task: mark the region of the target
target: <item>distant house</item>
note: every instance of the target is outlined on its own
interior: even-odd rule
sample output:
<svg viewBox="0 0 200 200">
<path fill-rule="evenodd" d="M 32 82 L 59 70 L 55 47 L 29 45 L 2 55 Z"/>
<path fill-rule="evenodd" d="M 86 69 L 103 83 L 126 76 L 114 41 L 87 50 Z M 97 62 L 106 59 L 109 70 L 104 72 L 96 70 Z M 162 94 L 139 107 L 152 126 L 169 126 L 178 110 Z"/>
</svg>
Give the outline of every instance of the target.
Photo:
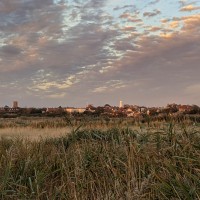
<svg viewBox="0 0 200 200">
<path fill-rule="evenodd" d="M 147 108 L 146 114 L 149 115 L 153 116 L 154 115 L 158 114 L 157 111 L 157 109 L 155 108 L 149 108 L 148 110 Z"/>
<path fill-rule="evenodd" d="M 73 108 L 69 107 L 71 108 L 65 108 L 65 111 L 71 113 L 82 113 L 87 110 L 84 108 Z"/>
<path fill-rule="evenodd" d="M 142 113 L 146 112 L 147 110 L 147 108 L 143 106 L 141 107 L 139 107 L 139 112 Z"/>
<path fill-rule="evenodd" d="M 0 108 L 0 113 L 17 113 L 21 110 L 18 108 L 10 108 L 10 107 L 6 105 L 7 106 L 1 107 Z"/>
<path fill-rule="evenodd" d="M 9 108 L 8 112 L 11 113 L 16 113 L 20 111 L 21 110 L 17 107 L 18 108 Z"/>
<path fill-rule="evenodd" d="M 133 110 L 130 108 L 126 109 L 127 114 L 128 113 L 131 112 L 132 114 Z"/>
<path fill-rule="evenodd" d="M 134 112 L 129 112 L 131 113 L 127 113 L 127 117 L 134 117 L 135 116 Z"/>
<path fill-rule="evenodd" d="M 94 107 L 88 107 L 84 110 L 92 113 L 96 111 L 96 108 Z"/>
<path fill-rule="evenodd" d="M 193 109 L 192 106 L 188 105 L 180 105 L 178 109 L 179 112 L 184 113 L 190 113 L 192 110 Z"/>
<path fill-rule="evenodd" d="M 64 110 L 63 109 L 62 107 L 57 107 L 59 108 L 48 108 L 46 109 L 46 113 L 60 113 Z"/>
</svg>

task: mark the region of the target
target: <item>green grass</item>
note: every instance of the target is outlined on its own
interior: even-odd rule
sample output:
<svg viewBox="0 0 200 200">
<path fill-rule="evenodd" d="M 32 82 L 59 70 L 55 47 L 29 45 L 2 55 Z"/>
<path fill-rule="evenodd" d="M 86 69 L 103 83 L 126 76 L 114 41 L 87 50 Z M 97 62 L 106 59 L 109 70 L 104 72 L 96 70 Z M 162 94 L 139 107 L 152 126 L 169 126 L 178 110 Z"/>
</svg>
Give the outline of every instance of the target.
<svg viewBox="0 0 200 200">
<path fill-rule="evenodd" d="M 42 139 L 39 141 L 31 141 L 20 138 L 10 139 L 1 138 L 0 143 L 0 199 L 42 199 L 100 199 L 110 200 L 123 199 L 137 200 L 148 199 L 192 199 L 200 199 L 200 134 L 199 129 L 195 126 L 186 126 L 183 124 L 164 123 L 155 128 L 155 124 L 141 125 L 139 129 L 123 128 L 118 126 L 104 130 L 100 129 L 90 129 L 82 127 L 74 128 L 71 133 L 66 136 L 55 138 Z"/>
</svg>

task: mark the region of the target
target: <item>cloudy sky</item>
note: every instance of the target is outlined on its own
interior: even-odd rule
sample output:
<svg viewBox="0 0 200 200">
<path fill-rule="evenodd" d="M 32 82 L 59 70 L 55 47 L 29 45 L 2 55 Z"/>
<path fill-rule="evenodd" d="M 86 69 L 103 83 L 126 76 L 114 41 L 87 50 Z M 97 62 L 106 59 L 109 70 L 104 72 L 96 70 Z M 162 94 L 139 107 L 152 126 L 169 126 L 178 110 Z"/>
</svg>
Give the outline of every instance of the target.
<svg viewBox="0 0 200 200">
<path fill-rule="evenodd" d="M 127 104 L 151 106 L 162 106 L 169 103 L 195 104 L 200 105 L 200 0 L 194 0 L 0 0 L 0 106 L 11 105 L 13 100 L 18 100 L 21 106 L 33 106 L 37 107 L 48 106 L 84 106 L 88 103 L 96 105 L 103 105 L 107 103 L 118 106 L 120 100 Z"/>
</svg>

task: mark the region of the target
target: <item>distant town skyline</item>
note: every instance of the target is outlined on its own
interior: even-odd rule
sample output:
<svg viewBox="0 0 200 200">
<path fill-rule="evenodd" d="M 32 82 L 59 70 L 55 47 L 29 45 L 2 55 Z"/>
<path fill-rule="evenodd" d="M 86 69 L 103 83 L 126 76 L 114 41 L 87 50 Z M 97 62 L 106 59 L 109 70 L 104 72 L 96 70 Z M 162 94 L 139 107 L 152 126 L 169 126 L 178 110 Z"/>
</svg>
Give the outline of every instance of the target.
<svg viewBox="0 0 200 200">
<path fill-rule="evenodd" d="M 50 106 L 46 105 L 40 106 L 28 105 L 30 106 L 19 105 L 19 103 L 18 101 L 14 101 L 10 104 L 6 103 L 8 104 L 2 105 L 0 103 L 0 107 L 1 109 L 8 108 L 15 108 L 13 109 L 20 108 L 55 108 L 70 108 L 68 109 L 74 108 L 78 109 L 90 107 L 103 107 L 107 106 L 123 108 L 124 107 L 130 106 L 134 106 L 144 108 L 162 108 L 170 106 L 187 106 L 191 107 L 192 106 L 197 107 L 195 106 L 199 107 L 199 105 L 195 104 L 185 104 L 173 103 L 169 103 L 165 105 L 145 105 L 130 103 L 124 103 L 123 101 L 119 101 L 118 104 L 112 104 L 106 103 L 97 105 L 90 103 L 92 104 L 80 105 L 66 105 L 68 104 L 62 105 L 58 105 Z"/>
<path fill-rule="evenodd" d="M 0 0 L 0 106 L 12 105 L 13 101 L 18 101 L 20 106 L 48 107 L 65 106 L 83 107 L 87 104 L 102 105 L 109 104 L 118 106 L 120 99 L 125 104 L 129 104 L 145 106 L 164 106 L 169 103 L 184 104 L 193 104 L 200 105 L 200 26 L 200 1 L 184 0 L 151 0 L 147 1 L 113 0 L 33 0 L 24 1 Z"/>
</svg>

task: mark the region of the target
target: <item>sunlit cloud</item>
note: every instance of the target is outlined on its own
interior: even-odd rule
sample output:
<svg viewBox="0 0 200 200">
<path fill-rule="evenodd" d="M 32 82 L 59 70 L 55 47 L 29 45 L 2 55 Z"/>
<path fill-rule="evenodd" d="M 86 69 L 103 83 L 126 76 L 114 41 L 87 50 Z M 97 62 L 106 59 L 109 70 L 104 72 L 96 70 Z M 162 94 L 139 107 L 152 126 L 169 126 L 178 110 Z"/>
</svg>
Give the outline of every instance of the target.
<svg viewBox="0 0 200 200">
<path fill-rule="evenodd" d="M 179 10 L 182 11 L 191 11 L 189 12 L 196 10 L 200 10 L 200 6 L 188 5 L 184 6 Z"/>
</svg>

